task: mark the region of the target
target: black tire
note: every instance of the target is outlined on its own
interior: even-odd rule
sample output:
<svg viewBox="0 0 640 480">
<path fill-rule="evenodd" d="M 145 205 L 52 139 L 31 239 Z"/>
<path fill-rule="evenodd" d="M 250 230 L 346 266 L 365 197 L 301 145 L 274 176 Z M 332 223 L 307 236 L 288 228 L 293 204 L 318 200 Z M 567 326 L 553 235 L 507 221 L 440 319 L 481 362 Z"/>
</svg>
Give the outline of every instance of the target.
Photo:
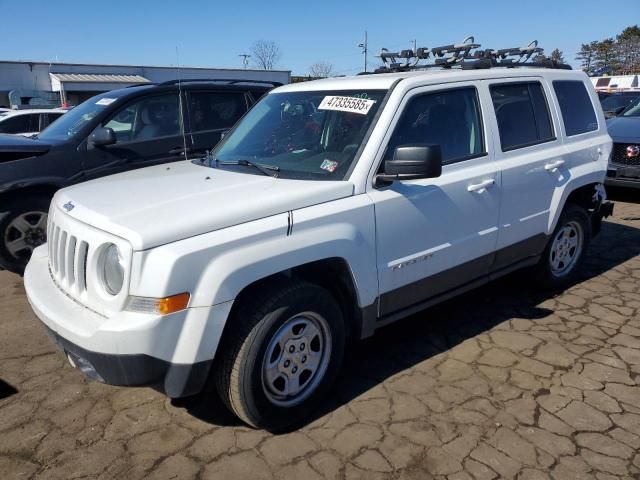
<svg viewBox="0 0 640 480">
<path fill-rule="evenodd" d="M 38 231 L 29 232 L 29 248 L 24 249 L 16 252 L 11 251 L 9 243 L 19 237 L 20 232 L 11 225 L 17 218 L 30 212 L 37 212 L 41 214 L 47 215 L 49 208 L 51 198 L 47 196 L 28 195 L 23 197 L 17 196 L 11 197 L 7 201 L 3 201 L 0 207 L 0 267 L 16 273 L 22 274 L 31 255 L 31 249 L 46 241 L 46 223 L 42 228 L 34 229 Z M 26 218 L 32 222 L 37 216 L 33 215 Z"/>
<path fill-rule="evenodd" d="M 568 204 L 561 214 L 555 229 L 546 246 L 539 262 L 534 268 L 534 273 L 536 281 L 541 288 L 548 289 L 555 289 L 565 286 L 575 279 L 577 270 L 584 258 L 592 237 L 592 226 L 589 215 L 585 209 L 575 204 Z M 555 256 L 554 247 L 554 243 L 563 229 L 571 226 L 583 236 L 579 241 L 581 246 L 577 254 L 577 258 L 566 265 L 566 270 L 560 272 L 553 269 L 553 260 Z M 576 226 L 580 227 L 578 230 Z"/>
<path fill-rule="evenodd" d="M 221 353 L 214 372 L 214 378 L 219 395 L 228 408 L 249 425 L 271 431 L 279 431 L 299 425 L 310 413 L 319 401 L 324 399 L 335 381 L 343 358 L 345 338 L 345 328 L 342 312 L 332 295 L 319 286 L 301 281 L 282 280 L 249 295 L 244 295 L 228 321 L 228 329 L 225 333 Z M 323 375 L 315 376 L 320 370 L 310 376 L 307 386 L 316 385 L 307 391 L 307 396 L 299 395 L 300 403 L 293 405 L 276 405 L 269 396 L 273 396 L 263 379 L 263 367 L 271 341 L 284 329 L 295 323 L 292 319 L 308 316 L 312 319 L 322 319 L 328 328 L 330 341 L 321 345 L 330 344 L 330 352 L 326 355 L 327 361 Z M 276 357 L 279 368 L 285 366 L 287 352 L 283 350 Z"/>
</svg>

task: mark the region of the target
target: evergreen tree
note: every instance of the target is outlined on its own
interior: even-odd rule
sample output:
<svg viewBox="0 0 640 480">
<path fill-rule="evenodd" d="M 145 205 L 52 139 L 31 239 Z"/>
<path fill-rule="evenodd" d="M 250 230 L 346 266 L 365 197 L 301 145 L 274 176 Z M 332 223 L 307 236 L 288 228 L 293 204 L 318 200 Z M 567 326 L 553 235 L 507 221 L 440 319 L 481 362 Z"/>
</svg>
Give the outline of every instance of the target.
<svg viewBox="0 0 640 480">
<path fill-rule="evenodd" d="M 575 58 L 581 62 L 581 69 L 587 73 L 587 75 L 593 75 L 595 70 L 594 66 L 597 47 L 599 43 L 598 41 L 591 41 L 590 43 L 586 44 L 583 43 L 579 52 L 577 53 Z"/>
</svg>

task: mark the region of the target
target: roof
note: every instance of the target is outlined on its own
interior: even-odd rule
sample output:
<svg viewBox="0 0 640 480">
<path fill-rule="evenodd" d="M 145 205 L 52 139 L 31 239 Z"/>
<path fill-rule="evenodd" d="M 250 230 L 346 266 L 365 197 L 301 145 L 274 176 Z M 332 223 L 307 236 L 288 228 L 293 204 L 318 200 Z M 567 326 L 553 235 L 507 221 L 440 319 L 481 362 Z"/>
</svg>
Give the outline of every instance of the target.
<svg viewBox="0 0 640 480">
<path fill-rule="evenodd" d="M 48 113 L 52 112 L 57 113 L 65 113 L 69 110 L 57 108 L 34 108 L 30 109 L 8 110 L 0 109 L 0 118 L 6 118 L 19 115 L 39 113 Z"/>
<path fill-rule="evenodd" d="M 80 66 L 95 67 L 114 67 L 137 68 L 165 69 L 174 70 L 206 70 L 227 71 L 236 72 L 234 71 L 257 72 L 263 73 L 266 71 L 262 69 L 227 68 L 192 66 L 181 65 L 179 68 L 175 66 L 149 65 L 121 64 L 107 64 L 85 63 L 59 62 L 21 60 L 0 60 L 0 64 L 15 64 L 38 65 L 44 65 L 52 68 L 69 66 L 74 67 Z M 268 70 L 268 72 L 290 73 L 290 70 Z"/>
<path fill-rule="evenodd" d="M 65 73 L 50 73 L 51 76 L 61 82 L 65 82 L 86 83 L 90 82 L 103 83 L 125 83 L 129 84 L 134 83 L 149 83 L 150 81 L 146 78 L 140 75 L 112 74 L 87 74 Z"/>
<path fill-rule="evenodd" d="M 379 89 L 388 89 L 396 82 L 400 80 L 413 80 L 417 83 L 433 84 L 475 80 L 521 77 L 567 76 L 572 77 L 578 76 L 586 78 L 586 74 L 578 70 L 564 70 L 530 67 L 522 68 L 495 67 L 490 69 L 463 70 L 459 69 L 437 69 L 433 68 L 403 72 L 359 75 L 355 76 L 330 78 L 286 85 L 276 89 L 272 92 L 301 91 L 344 90 Z"/>
</svg>

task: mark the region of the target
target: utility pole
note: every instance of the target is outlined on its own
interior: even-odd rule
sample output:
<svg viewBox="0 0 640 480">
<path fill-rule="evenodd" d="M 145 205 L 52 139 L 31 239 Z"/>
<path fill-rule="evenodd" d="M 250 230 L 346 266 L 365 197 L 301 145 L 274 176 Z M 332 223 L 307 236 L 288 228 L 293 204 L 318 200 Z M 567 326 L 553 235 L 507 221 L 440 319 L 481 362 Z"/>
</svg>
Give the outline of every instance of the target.
<svg viewBox="0 0 640 480">
<path fill-rule="evenodd" d="M 417 52 L 417 40 L 415 39 L 412 41 L 413 45 L 413 53 L 416 54 Z"/>
<path fill-rule="evenodd" d="M 363 49 L 362 52 L 364 55 L 364 71 L 366 74 L 367 70 L 367 60 L 368 46 L 368 42 L 367 31 L 365 31 L 364 40 L 364 42 L 358 44 L 358 47 Z"/>
<path fill-rule="evenodd" d="M 239 54 L 240 57 L 243 57 L 243 61 L 244 69 L 248 69 L 247 68 L 249 61 L 248 59 L 252 56 L 248 54 Z"/>
</svg>

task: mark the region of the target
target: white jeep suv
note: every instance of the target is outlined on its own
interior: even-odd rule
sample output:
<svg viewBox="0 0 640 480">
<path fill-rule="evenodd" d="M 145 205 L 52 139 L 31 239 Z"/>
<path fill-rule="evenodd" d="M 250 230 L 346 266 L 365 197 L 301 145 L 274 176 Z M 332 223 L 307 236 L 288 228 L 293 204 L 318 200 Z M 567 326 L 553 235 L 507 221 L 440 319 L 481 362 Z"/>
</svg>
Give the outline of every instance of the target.
<svg viewBox="0 0 640 480">
<path fill-rule="evenodd" d="M 321 80 L 278 87 L 263 98 L 206 158 L 147 168 L 87 182 L 57 192 L 48 216 L 48 244 L 36 249 L 25 272 L 25 285 L 32 308 L 73 365 L 92 378 L 114 385 L 154 385 L 172 398 L 194 394 L 213 381 L 226 405 L 247 424 L 275 430 L 301 421 L 313 405 L 325 397 L 340 368 L 346 339 L 367 337 L 380 327 L 521 267 L 532 267 L 543 284 L 556 287 L 572 277 L 603 217 L 612 212 L 602 187 L 612 146 L 595 91 L 585 73 L 548 68 L 496 68 L 434 69 Z"/>
</svg>

